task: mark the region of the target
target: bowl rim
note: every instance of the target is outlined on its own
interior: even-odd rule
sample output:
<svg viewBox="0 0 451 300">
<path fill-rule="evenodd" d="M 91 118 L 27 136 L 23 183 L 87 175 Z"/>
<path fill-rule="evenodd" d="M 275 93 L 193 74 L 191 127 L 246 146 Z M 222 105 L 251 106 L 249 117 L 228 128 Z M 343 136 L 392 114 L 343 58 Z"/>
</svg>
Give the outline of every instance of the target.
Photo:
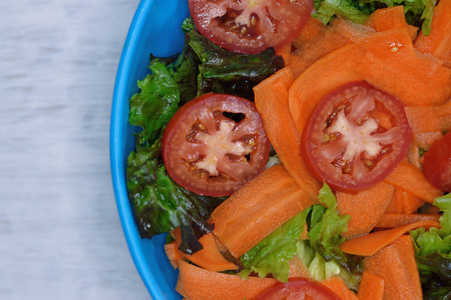
<svg viewBox="0 0 451 300">
<path fill-rule="evenodd" d="M 134 55 L 136 52 L 145 20 L 154 0 L 141 0 L 132 20 L 124 45 L 118 67 L 115 83 L 112 104 L 110 127 L 110 163 L 113 186 L 117 207 L 123 230 L 129 250 L 135 265 L 146 287 L 153 299 L 165 299 L 164 293 L 161 288 L 157 285 L 155 277 L 151 271 L 141 247 L 140 242 L 140 237 L 138 233 L 129 201 L 126 184 L 124 177 L 123 170 L 125 163 L 124 140 L 121 134 L 126 129 L 126 125 L 121 118 L 121 113 L 128 104 L 123 100 L 129 96 L 126 95 L 127 85 L 126 78 L 131 71 Z"/>
</svg>

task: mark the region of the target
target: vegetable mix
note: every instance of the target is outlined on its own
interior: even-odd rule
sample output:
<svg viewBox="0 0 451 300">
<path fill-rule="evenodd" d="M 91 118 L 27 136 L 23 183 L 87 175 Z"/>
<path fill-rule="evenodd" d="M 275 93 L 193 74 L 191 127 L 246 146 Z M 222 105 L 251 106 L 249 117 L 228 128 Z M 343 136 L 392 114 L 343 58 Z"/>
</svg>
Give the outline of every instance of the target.
<svg viewBox="0 0 451 300">
<path fill-rule="evenodd" d="M 187 299 L 281 299 L 288 296 L 338 299 L 451 299 L 451 195 L 446 187 L 451 180 L 451 153 L 441 153 L 441 163 L 428 157 L 427 153 L 451 148 L 443 142 L 450 139 L 451 123 L 451 1 L 440 0 L 382 1 L 290 1 L 288 5 L 269 0 L 243 1 L 244 9 L 235 1 L 211 2 L 188 0 L 191 12 L 199 10 L 203 5 L 217 5 L 225 13 L 220 17 L 212 15 L 209 22 L 222 29 L 217 32 L 199 16 L 193 15 L 184 21 L 185 45 L 179 56 L 163 58 L 150 57 L 150 74 L 137 83 L 140 91 L 130 99 L 129 123 L 142 129 L 135 134 L 136 148 L 127 159 L 127 187 L 141 237 L 146 238 L 169 232 L 165 249 L 171 264 L 180 271 L 176 290 Z M 208 98 L 220 94 L 241 97 L 258 115 L 266 136 L 258 135 L 246 122 L 253 114 L 246 109 L 239 113 L 227 106 L 200 113 L 186 128 L 187 145 L 167 139 L 172 122 L 198 97 Z M 283 34 L 285 41 L 259 32 L 271 22 L 281 33 L 293 17 L 279 12 L 305 10 L 306 4 L 313 13 L 300 16 L 306 21 L 296 22 L 295 34 Z M 187 147 L 186 155 L 177 158 L 188 177 L 180 181 L 161 153 L 170 142 L 172 148 Z M 239 188 L 218 198 L 197 182 L 221 186 L 239 181 Z M 256 41 L 265 38 L 265 49 L 251 54 L 243 53 Z M 230 34 L 240 38 L 239 46 L 226 49 L 221 46 Z M 269 156 L 255 150 L 268 138 L 272 145 Z M 268 166 L 258 174 L 241 170 L 262 162 Z M 227 149 L 225 158 L 219 157 L 214 147 Z M 423 164 L 429 173 L 423 175 Z M 197 106 L 207 107 L 208 101 Z"/>
</svg>

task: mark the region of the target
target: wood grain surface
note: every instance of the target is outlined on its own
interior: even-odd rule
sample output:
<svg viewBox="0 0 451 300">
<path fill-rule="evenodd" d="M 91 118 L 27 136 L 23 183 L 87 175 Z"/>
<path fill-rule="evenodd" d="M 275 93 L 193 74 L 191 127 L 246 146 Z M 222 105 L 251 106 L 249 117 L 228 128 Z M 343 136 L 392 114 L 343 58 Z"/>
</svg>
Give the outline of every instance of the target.
<svg viewBox="0 0 451 300">
<path fill-rule="evenodd" d="M 129 253 L 119 220 L 112 186 L 109 159 L 109 122 L 114 83 L 121 52 L 129 26 L 139 2 L 134 0 L 1 0 L 0 5 L 0 277 L 0 299 L 150 299 L 149 295 L 136 270 Z"/>
</svg>

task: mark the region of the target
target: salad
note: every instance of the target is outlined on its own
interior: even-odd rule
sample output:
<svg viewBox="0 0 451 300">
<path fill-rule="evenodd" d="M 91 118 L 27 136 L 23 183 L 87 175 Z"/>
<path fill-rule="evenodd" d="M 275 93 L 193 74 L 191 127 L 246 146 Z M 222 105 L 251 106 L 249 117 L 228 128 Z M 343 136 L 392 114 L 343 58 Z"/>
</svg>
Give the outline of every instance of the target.
<svg viewBox="0 0 451 300">
<path fill-rule="evenodd" d="M 141 91 L 130 99 L 129 123 L 143 128 L 136 136 L 136 147 L 127 160 L 127 186 L 141 237 L 146 238 L 168 232 L 165 250 L 170 262 L 180 272 L 176 290 L 187 299 L 305 299 L 448 299 L 451 295 L 451 195 L 451 118 L 450 1 L 280 1 L 210 1 L 188 0 L 191 16 L 182 25 L 186 44 L 179 56 L 166 58 L 150 57 L 151 74 L 137 83 Z"/>
</svg>

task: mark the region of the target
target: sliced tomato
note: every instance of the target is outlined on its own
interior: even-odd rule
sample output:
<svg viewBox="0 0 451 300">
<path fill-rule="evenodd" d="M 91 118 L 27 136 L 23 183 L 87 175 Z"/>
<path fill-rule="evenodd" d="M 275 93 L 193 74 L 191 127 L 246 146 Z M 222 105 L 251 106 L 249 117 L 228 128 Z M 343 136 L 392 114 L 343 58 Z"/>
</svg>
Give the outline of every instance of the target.
<svg viewBox="0 0 451 300">
<path fill-rule="evenodd" d="M 431 146 L 429 150 L 424 154 L 423 173 L 428 181 L 434 186 L 442 190 L 447 192 L 451 192 L 451 132 L 449 132 L 439 140 L 434 142 Z"/>
<path fill-rule="evenodd" d="M 301 31 L 306 24 L 310 16 L 313 5 L 313 0 L 191 0 L 188 1 L 191 15 L 199 32 L 214 43 L 226 49 L 237 53 L 248 54 L 254 54 L 259 53 L 271 47 L 278 49 L 290 43 Z"/>
<path fill-rule="evenodd" d="M 342 300 L 336 294 L 326 287 L 319 283 L 303 278 L 290 278 L 288 283 L 281 283 L 274 286 L 265 291 L 255 299 L 258 300 L 266 300 L 295 299 L 304 299 L 327 300 Z"/>
<path fill-rule="evenodd" d="M 311 171 L 319 180 L 323 180 L 335 189 L 348 190 L 362 189 L 371 186 L 387 177 L 406 155 L 412 139 L 411 131 L 402 102 L 396 98 L 362 81 L 346 84 L 327 95 L 317 106 L 303 134 L 303 149 Z"/>
<path fill-rule="evenodd" d="M 213 196 L 229 196 L 240 186 L 263 171 L 268 159 L 270 147 L 270 143 L 265 133 L 260 116 L 257 111 L 254 103 L 243 98 L 230 95 L 209 93 L 201 96 L 182 106 L 171 119 L 163 133 L 162 142 L 162 154 L 164 163 L 171 178 L 184 188 L 198 194 Z"/>
</svg>

